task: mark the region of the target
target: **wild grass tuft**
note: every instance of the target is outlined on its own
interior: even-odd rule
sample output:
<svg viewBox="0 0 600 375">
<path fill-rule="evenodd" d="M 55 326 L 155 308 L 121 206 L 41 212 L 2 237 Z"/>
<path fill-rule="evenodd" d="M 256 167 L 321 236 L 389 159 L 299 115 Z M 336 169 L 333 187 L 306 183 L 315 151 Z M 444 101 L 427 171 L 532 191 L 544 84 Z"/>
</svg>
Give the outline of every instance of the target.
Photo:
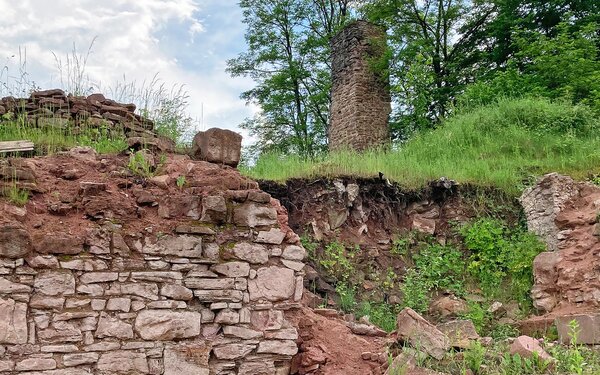
<svg viewBox="0 0 600 375">
<path fill-rule="evenodd" d="M 514 100 L 507 100 L 450 118 L 439 128 L 419 135 L 392 151 L 371 151 L 360 154 L 353 152 L 338 152 L 313 160 L 304 160 L 295 156 L 285 156 L 274 154 L 264 155 L 251 167 L 244 168 L 243 172 L 254 178 L 281 181 L 294 178 L 333 177 L 348 175 L 363 177 L 375 177 L 381 171 L 390 179 L 409 189 L 418 189 L 429 181 L 445 176 L 463 183 L 471 183 L 482 186 L 495 186 L 512 195 L 518 195 L 534 176 L 554 171 L 571 175 L 576 178 L 585 178 L 592 174 L 600 172 L 600 137 L 597 131 L 600 122 L 587 107 L 540 99 L 529 98 Z"/>
</svg>

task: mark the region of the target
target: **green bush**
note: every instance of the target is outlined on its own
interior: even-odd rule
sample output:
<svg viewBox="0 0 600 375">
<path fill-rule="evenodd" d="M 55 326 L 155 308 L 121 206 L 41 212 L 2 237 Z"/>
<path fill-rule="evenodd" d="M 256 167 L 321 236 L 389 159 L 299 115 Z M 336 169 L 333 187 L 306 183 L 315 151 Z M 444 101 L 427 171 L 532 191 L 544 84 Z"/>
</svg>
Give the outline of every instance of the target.
<svg viewBox="0 0 600 375">
<path fill-rule="evenodd" d="M 468 267 L 470 273 L 480 285 L 484 293 L 490 297 L 496 297 L 504 290 L 502 287 L 503 283 L 508 283 L 509 290 L 518 301 L 527 300 L 533 282 L 532 265 L 534 257 L 544 250 L 544 245 L 533 235 L 519 228 L 513 229 L 508 228 L 499 220 L 487 218 L 482 218 L 461 228 L 460 232 L 463 237 L 464 245 L 470 252 Z"/>
<path fill-rule="evenodd" d="M 401 289 L 403 296 L 403 304 L 414 309 L 415 311 L 422 312 L 426 311 L 429 305 L 430 297 L 430 293 L 435 290 L 445 290 L 461 296 L 464 292 L 464 287 L 465 265 L 461 251 L 451 246 L 444 246 L 437 244 L 427 244 L 421 248 L 417 254 L 413 255 L 414 267 L 407 270 Z"/>
<path fill-rule="evenodd" d="M 353 252 L 346 249 L 346 247 L 341 242 L 334 241 L 325 246 L 322 257 L 319 262 L 326 272 L 329 275 L 335 278 L 339 281 L 347 281 L 354 272 L 354 267 L 351 260 L 354 256 Z"/>
</svg>

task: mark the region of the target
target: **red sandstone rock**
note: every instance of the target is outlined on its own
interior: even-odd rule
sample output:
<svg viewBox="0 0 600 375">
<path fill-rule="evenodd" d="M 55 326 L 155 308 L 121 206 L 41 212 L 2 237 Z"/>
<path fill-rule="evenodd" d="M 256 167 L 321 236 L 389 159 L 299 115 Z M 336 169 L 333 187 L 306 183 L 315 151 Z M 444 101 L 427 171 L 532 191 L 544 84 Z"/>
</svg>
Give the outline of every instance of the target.
<svg viewBox="0 0 600 375">
<path fill-rule="evenodd" d="M 191 155 L 194 159 L 207 161 L 215 163 L 220 163 L 234 167 L 238 165 L 241 154 L 241 145 L 242 139 L 241 135 L 232 131 L 223 129 L 212 128 L 204 132 L 200 132 L 194 137 L 192 145 Z"/>
<path fill-rule="evenodd" d="M 510 351 L 511 355 L 519 354 L 522 358 L 530 358 L 534 356 L 535 352 L 541 360 L 546 361 L 554 361 L 554 359 L 542 348 L 537 340 L 528 336 L 520 336 L 511 344 Z"/>
<path fill-rule="evenodd" d="M 417 346 L 436 359 L 441 360 L 444 356 L 446 351 L 450 349 L 450 343 L 447 336 L 413 310 L 409 308 L 406 308 L 397 315 L 397 330 L 398 338 L 409 342 L 412 346 Z"/>
</svg>

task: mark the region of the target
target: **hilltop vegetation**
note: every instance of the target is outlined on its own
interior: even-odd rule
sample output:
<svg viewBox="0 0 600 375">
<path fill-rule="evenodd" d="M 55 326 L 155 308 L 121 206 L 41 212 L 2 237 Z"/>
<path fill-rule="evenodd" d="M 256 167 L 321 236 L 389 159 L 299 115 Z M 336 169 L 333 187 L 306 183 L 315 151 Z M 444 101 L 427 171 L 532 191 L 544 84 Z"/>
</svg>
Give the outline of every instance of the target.
<svg viewBox="0 0 600 375">
<path fill-rule="evenodd" d="M 305 159 L 299 156 L 272 153 L 261 156 L 254 166 L 245 170 L 252 178 L 282 181 L 296 177 L 309 178 L 320 176 L 335 176 L 346 175 L 374 177 L 380 170 L 390 179 L 407 188 L 418 188 L 429 181 L 444 176 L 465 183 L 497 187 L 511 194 L 517 194 L 539 174 L 556 171 L 580 178 L 591 177 L 600 172 L 600 139 L 597 131 L 600 124 L 594 112 L 586 106 L 569 104 L 564 102 L 552 102 L 547 99 L 525 99 L 503 100 L 456 115 L 443 122 L 439 128 L 418 134 L 414 138 L 390 151 L 381 150 L 358 154 L 351 152 L 343 152 L 312 159 Z"/>
</svg>

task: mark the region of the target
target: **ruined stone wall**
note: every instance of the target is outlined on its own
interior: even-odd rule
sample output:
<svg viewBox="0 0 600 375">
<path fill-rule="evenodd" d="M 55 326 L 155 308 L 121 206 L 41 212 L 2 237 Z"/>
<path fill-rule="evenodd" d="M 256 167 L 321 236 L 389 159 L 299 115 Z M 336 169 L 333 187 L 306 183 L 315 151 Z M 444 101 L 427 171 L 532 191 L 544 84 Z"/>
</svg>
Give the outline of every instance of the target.
<svg viewBox="0 0 600 375">
<path fill-rule="evenodd" d="M 543 313 L 561 314 L 563 310 L 568 312 L 597 310 L 600 305 L 600 262 L 598 256 L 600 252 L 600 224 L 597 219 L 600 206 L 600 187 L 588 183 L 575 181 L 569 177 L 551 173 L 540 178 L 535 185 L 524 192 L 520 199 L 526 215 L 529 229 L 546 242 L 548 251 L 540 253 L 533 262 L 534 285 L 531 292 L 534 307 Z"/>
<path fill-rule="evenodd" d="M 375 73 L 369 62 L 382 56 L 385 43 L 385 32 L 379 27 L 364 21 L 356 21 L 349 25 L 332 39 L 332 103 L 330 109 L 329 144 L 330 150 L 337 150 L 345 148 L 360 150 L 383 145 L 389 142 L 388 118 L 391 111 L 391 100 L 387 78 Z"/>
<path fill-rule="evenodd" d="M 106 98 L 103 94 L 97 93 L 86 96 L 67 95 L 61 88 L 40 91 L 35 91 L 27 98 L 4 97 L 0 99 L 0 118 L 15 119 L 19 116 L 29 127 L 50 128 L 57 130 L 68 130 L 73 134 L 77 134 L 83 129 L 94 129 L 114 135 L 124 135 L 130 148 L 138 149 L 145 148 L 153 148 L 165 152 L 172 152 L 176 148 L 173 141 L 154 132 L 154 122 L 136 113 L 136 105 L 132 103 L 125 104 Z"/>
<path fill-rule="evenodd" d="M 287 213 L 277 202 L 232 168 L 190 159 L 186 156 L 169 156 L 153 178 L 143 179 L 128 172 L 126 157 L 96 155 L 90 149 L 80 149 L 54 157 L 9 160 L 0 164 L 0 169 L 22 176 L 18 186 L 31 190 L 32 196 L 24 207 L 19 207 L 0 197 L 0 373 L 48 375 L 103 374 L 174 374 L 178 375 L 239 374 L 288 374 L 291 357 L 297 352 L 297 332 L 285 318 L 286 311 L 296 308 L 302 295 L 304 251 L 297 237 L 287 226 Z"/>
</svg>

